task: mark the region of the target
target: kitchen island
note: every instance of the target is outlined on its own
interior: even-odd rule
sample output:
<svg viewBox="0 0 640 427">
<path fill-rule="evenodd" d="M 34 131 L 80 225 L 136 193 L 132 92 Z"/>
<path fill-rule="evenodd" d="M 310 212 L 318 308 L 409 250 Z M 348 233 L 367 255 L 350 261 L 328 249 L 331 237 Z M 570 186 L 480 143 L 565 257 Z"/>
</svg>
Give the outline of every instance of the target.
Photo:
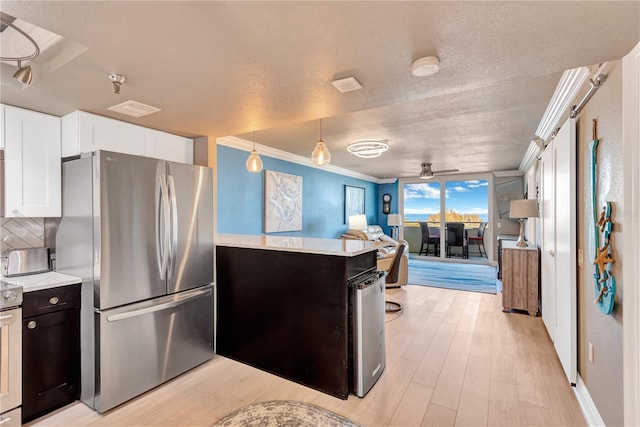
<svg viewBox="0 0 640 427">
<path fill-rule="evenodd" d="M 218 235 L 216 239 L 217 303 L 217 353 L 343 399 L 347 398 L 352 386 L 349 334 L 349 279 L 375 267 L 377 250 L 383 243 L 352 240 L 253 235 Z"/>
</svg>

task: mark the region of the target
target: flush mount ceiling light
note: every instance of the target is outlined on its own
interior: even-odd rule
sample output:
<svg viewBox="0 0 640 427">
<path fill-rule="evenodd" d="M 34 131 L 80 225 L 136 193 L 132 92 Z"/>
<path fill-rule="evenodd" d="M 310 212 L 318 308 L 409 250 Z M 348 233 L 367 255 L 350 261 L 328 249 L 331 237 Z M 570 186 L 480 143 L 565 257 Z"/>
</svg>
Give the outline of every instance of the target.
<svg viewBox="0 0 640 427">
<path fill-rule="evenodd" d="M 432 75 L 438 72 L 439 70 L 440 61 L 438 57 L 432 56 L 423 57 L 416 60 L 412 63 L 411 70 L 412 75 L 418 77 L 422 77 Z"/>
<path fill-rule="evenodd" d="M 322 119 L 320 119 L 320 139 L 316 144 L 314 149 L 312 153 L 312 160 L 314 164 L 321 166 L 325 165 L 330 163 L 331 159 L 331 155 L 325 143 L 322 138 Z"/>
<path fill-rule="evenodd" d="M 18 70 L 12 75 L 15 79 L 26 85 L 30 85 L 32 80 L 32 68 L 28 65 L 23 67 L 22 62 L 36 58 L 40 53 L 40 49 L 35 40 L 20 28 L 13 24 L 13 20 L 8 18 L 3 13 L 0 17 L 0 21 L 6 26 L 10 27 L 23 36 L 34 46 L 34 52 L 29 55 L 10 57 L 0 57 L 0 61 L 17 61 Z"/>
<path fill-rule="evenodd" d="M 366 141 L 359 141 L 352 143 L 348 145 L 347 149 L 350 153 L 362 158 L 374 158 L 380 156 L 384 152 L 388 150 L 389 146 L 384 140 L 380 140 L 372 141 L 368 140 Z"/>
<path fill-rule="evenodd" d="M 246 162 L 246 170 L 252 173 L 257 173 L 262 171 L 263 167 L 263 163 L 260 157 L 255 148 L 255 132 L 253 132 L 253 148 Z"/>
<path fill-rule="evenodd" d="M 351 76 L 351 77 L 344 78 L 331 81 L 333 85 L 339 92 L 344 93 L 349 92 L 361 89 L 362 85 L 358 81 L 356 78 Z"/>
</svg>

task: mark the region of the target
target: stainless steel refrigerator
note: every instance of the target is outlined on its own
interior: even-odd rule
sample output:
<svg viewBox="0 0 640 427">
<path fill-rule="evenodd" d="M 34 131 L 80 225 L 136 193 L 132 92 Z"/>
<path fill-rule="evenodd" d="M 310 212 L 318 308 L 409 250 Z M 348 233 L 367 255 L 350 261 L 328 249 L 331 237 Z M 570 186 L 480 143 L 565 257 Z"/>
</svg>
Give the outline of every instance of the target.
<svg viewBox="0 0 640 427">
<path fill-rule="evenodd" d="M 104 151 L 98 151 L 63 163 L 63 214 L 56 237 L 56 266 L 58 271 L 82 277 L 81 340 L 81 400 L 99 412 L 104 412 L 210 359 L 214 353 L 214 317 L 213 176 L 210 168 Z"/>
</svg>

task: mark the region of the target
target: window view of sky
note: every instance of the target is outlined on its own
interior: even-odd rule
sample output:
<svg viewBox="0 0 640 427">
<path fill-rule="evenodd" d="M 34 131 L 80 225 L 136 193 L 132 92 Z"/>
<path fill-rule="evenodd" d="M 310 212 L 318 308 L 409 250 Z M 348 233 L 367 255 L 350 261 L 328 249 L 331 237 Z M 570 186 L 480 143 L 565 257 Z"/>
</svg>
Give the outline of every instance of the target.
<svg viewBox="0 0 640 427">
<path fill-rule="evenodd" d="M 452 210 L 459 214 L 477 214 L 482 221 L 488 221 L 488 180 L 470 180 L 466 181 L 448 181 L 444 183 L 445 210 Z M 404 213 L 406 221 L 426 221 L 429 216 L 440 212 L 441 183 L 437 182 L 404 184 Z"/>
</svg>

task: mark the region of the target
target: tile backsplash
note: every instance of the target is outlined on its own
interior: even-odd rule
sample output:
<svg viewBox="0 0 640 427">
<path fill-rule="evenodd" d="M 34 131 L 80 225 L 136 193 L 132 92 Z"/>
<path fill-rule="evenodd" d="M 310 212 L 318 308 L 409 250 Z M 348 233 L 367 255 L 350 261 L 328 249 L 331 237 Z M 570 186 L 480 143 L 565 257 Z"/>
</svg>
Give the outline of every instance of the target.
<svg viewBox="0 0 640 427">
<path fill-rule="evenodd" d="M 1 218 L 0 235 L 0 250 L 3 252 L 12 249 L 18 249 L 38 247 L 43 247 L 45 244 L 45 226 L 43 218 Z"/>
</svg>

